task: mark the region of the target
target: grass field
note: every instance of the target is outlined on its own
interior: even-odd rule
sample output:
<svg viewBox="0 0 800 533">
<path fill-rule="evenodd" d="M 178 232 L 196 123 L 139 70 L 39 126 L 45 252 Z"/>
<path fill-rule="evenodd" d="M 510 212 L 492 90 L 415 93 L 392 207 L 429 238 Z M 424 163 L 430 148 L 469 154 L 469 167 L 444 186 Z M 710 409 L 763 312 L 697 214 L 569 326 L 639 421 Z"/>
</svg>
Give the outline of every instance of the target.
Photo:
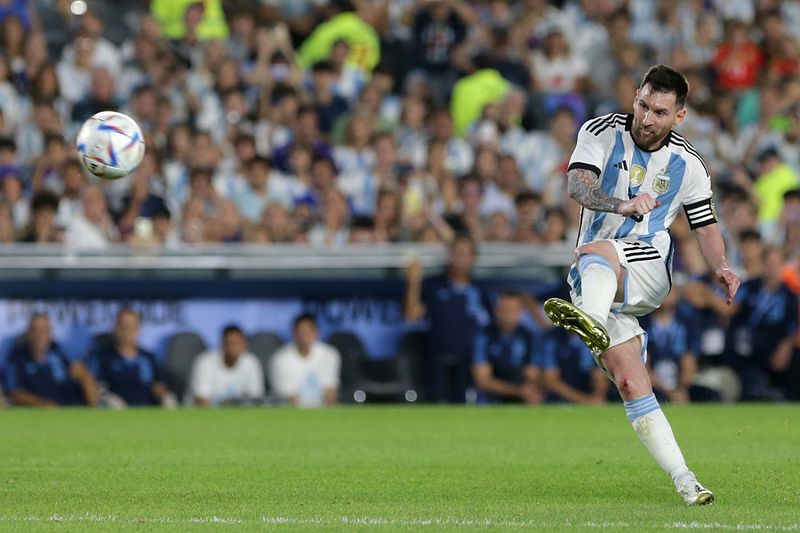
<svg viewBox="0 0 800 533">
<path fill-rule="evenodd" d="M 673 407 L 666 410 L 687 458 L 702 481 L 718 495 L 711 507 L 687 508 L 673 491 L 671 484 L 638 442 L 619 405 L 601 408 L 341 408 L 330 410 L 247 409 L 223 411 L 126 411 L 76 410 L 54 411 L 6 410 L 0 413 L 0 530 L 106 531 L 111 530 L 368 530 L 427 529 L 609 531 L 687 530 L 800 531 L 800 406 Z"/>
</svg>

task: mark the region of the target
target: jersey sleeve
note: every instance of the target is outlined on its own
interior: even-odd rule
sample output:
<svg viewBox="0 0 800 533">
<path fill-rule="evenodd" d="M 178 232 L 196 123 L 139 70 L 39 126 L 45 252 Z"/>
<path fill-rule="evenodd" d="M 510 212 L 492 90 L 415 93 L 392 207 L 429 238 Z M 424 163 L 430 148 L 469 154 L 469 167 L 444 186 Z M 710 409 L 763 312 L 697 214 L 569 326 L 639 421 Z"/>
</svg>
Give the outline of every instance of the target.
<svg viewBox="0 0 800 533">
<path fill-rule="evenodd" d="M 576 146 L 570 159 L 568 170 L 579 169 L 583 169 L 591 171 L 600 176 L 605 156 L 605 150 L 601 136 L 589 131 L 589 126 L 594 121 L 587 121 L 581 128 L 578 134 Z"/>
<path fill-rule="evenodd" d="M 691 229 L 695 229 L 718 222 L 713 203 L 711 184 L 711 178 L 701 160 L 697 157 L 690 159 L 690 165 L 686 187 L 683 194 L 682 203 Z"/>
</svg>

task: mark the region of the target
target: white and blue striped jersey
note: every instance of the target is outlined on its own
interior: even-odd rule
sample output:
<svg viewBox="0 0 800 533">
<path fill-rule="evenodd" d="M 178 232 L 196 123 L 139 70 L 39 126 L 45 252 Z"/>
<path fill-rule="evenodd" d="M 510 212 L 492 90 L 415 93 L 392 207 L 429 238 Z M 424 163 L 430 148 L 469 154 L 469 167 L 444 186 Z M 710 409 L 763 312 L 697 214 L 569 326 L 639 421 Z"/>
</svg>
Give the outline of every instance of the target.
<svg viewBox="0 0 800 533">
<path fill-rule="evenodd" d="M 625 200 L 648 192 L 662 204 L 638 220 L 611 213 L 582 209 L 578 245 L 602 239 L 620 239 L 630 241 L 643 241 L 653 246 L 665 261 L 671 262 L 671 239 L 667 230 L 683 206 L 692 229 L 715 223 L 717 219 L 712 204 L 711 180 L 705 165 L 698 153 L 687 140 L 672 130 L 657 149 L 649 151 L 637 146 L 631 134 L 632 114 L 613 113 L 587 121 L 580 129 L 576 147 L 570 160 L 569 169 L 586 169 L 598 174 L 601 189 L 607 194 Z"/>
</svg>

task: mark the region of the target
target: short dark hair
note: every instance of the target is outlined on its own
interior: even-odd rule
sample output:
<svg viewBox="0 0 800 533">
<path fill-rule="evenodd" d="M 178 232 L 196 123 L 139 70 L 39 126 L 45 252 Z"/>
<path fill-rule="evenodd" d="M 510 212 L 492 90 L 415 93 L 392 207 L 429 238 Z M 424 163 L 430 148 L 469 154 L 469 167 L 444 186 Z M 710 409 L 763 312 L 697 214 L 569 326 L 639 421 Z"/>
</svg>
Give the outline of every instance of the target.
<svg viewBox="0 0 800 533">
<path fill-rule="evenodd" d="M 123 306 L 118 312 L 116 317 L 116 321 L 118 324 L 123 315 L 129 314 L 135 317 L 140 324 L 143 318 L 141 313 L 135 309 L 129 306 Z"/>
<path fill-rule="evenodd" d="M 234 324 L 229 324 L 224 327 L 222 334 L 223 339 L 232 333 L 236 333 L 244 337 L 244 331 L 238 326 Z"/>
<path fill-rule="evenodd" d="M 522 203 L 532 201 L 539 203 L 543 202 L 541 194 L 531 191 L 522 191 L 517 194 L 514 200 L 516 206 Z"/>
<path fill-rule="evenodd" d="M 58 196 L 51 192 L 46 190 L 42 190 L 34 194 L 34 195 L 31 201 L 31 208 L 33 212 L 37 212 L 43 209 L 49 209 L 55 212 L 58 210 L 59 202 L 60 201 Z"/>
<path fill-rule="evenodd" d="M 333 65 L 330 61 L 326 60 L 322 60 L 317 62 L 312 65 L 312 71 L 314 74 L 321 73 L 334 73 L 334 69 Z"/>
<path fill-rule="evenodd" d="M 751 228 L 743 230 L 739 235 L 740 242 L 750 241 L 751 240 L 761 242 L 762 240 L 761 234 L 758 230 Z"/>
<path fill-rule="evenodd" d="M 500 291 L 497 295 L 497 300 L 504 298 L 510 298 L 521 299 L 523 296 L 522 292 L 516 289 L 511 288 L 507 288 Z"/>
<path fill-rule="evenodd" d="M 689 86 L 688 82 L 683 74 L 670 66 L 662 64 L 658 64 L 650 68 L 644 77 L 640 86 L 640 90 L 648 84 L 654 92 L 671 93 L 675 93 L 676 105 L 680 108 L 684 108 L 689 91 Z"/>
<path fill-rule="evenodd" d="M 311 322 L 314 327 L 317 328 L 317 321 L 315 316 L 311 313 L 305 312 L 307 313 L 302 313 L 295 318 L 293 322 L 293 329 L 297 329 L 299 324 L 306 321 Z"/>
<path fill-rule="evenodd" d="M 265 167 L 269 170 L 273 167 L 271 162 L 268 158 L 258 155 L 257 155 L 250 160 L 246 162 L 245 166 L 247 170 L 250 170 L 257 165 L 261 165 Z"/>
<path fill-rule="evenodd" d="M 800 188 L 795 188 L 785 192 L 783 196 L 784 201 L 789 200 L 793 200 L 800 199 Z"/>
</svg>

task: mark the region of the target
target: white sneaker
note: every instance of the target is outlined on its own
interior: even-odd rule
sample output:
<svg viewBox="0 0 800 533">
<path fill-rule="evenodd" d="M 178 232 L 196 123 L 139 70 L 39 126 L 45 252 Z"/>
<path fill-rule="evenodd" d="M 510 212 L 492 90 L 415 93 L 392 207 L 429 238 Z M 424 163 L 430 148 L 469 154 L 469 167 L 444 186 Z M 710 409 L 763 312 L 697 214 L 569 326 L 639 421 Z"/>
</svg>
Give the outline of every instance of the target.
<svg viewBox="0 0 800 533">
<path fill-rule="evenodd" d="M 705 505 L 713 503 L 715 498 L 712 492 L 701 485 L 693 473 L 678 484 L 677 491 L 682 497 L 688 506 L 699 505 Z"/>
</svg>

